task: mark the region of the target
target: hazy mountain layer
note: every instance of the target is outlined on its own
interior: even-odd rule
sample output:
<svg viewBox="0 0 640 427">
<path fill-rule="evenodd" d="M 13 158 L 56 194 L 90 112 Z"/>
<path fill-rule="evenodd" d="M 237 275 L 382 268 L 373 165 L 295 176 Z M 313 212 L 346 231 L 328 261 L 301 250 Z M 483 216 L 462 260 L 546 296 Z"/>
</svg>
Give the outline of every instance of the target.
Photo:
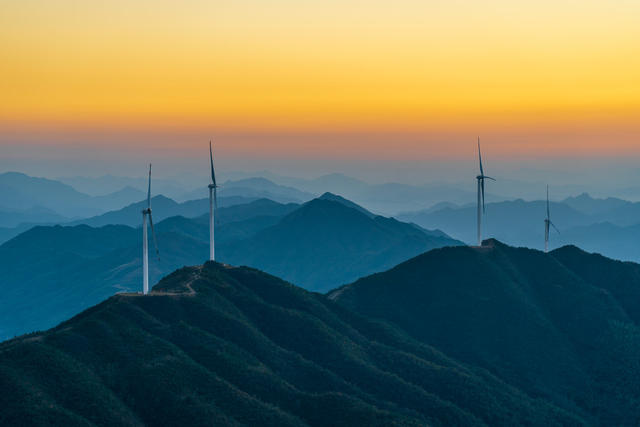
<svg viewBox="0 0 640 427">
<path fill-rule="evenodd" d="M 36 208 L 46 208 L 63 217 L 72 218 L 93 215 L 112 209 L 118 208 L 144 197 L 144 193 L 130 187 L 124 188 L 109 194 L 100 196 L 91 196 L 77 191 L 72 187 L 55 180 L 33 177 L 17 172 L 0 173 L 0 192 L 3 196 L 0 207 L 16 210 L 30 210 Z M 46 222 L 38 220 L 29 222 Z M 12 225 L 16 225 L 20 222 L 16 222 Z"/>
<path fill-rule="evenodd" d="M 183 216 L 189 218 L 197 217 L 209 212 L 210 207 L 208 198 L 203 198 L 179 203 L 162 195 L 158 195 L 151 198 L 151 205 L 153 212 L 153 217 L 155 222 L 174 216 Z M 123 208 L 107 212 L 97 216 L 79 220 L 70 223 L 69 225 L 84 224 L 96 227 L 107 225 L 113 225 L 117 224 L 121 225 L 138 226 L 141 224 L 141 211 L 147 207 L 146 197 L 144 200 L 128 205 Z M 245 204 L 254 200 L 249 198 L 234 197 L 230 198 L 218 197 L 218 207 L 225 207 L 240 204 Z"/>
<path fill-rule="evenodd" d="M 275 225 L 260 231 L 249 239 L 221 245 L 221 259 L 235 265 L 248 265 L 262 269 L 311 290 L 326 291 L 370 273 L 384 270 L 402 261 L 433 248 L 462 244 L 445 235 L 420 229 L 411 224 L 403 223 L 391 218 L 372 215 L 360 207 L 354 208 L 351 202 L 326 195 L 321 198 L 310 201 L 283 218 Z"/>
<path fill-rule="evenodd" d="M 595 199 L 585 194 L 558 202 L 550 202 L 551 220 L 561 232 L 551 231 L 550 248 L 556 248 L 570 244 L 617 259 L 640 261 L 640 251 L 635 243 L 640 239 L 640 203 L 634 203 L 615 198 Z M 533 201 L 516 200 L 487 204 L 483 220 L 483 235 L 494 238 L 515 246 L 523 246 L 540 249 L 544 248 L 544 219 L 546 215 L 546 201 Z M 475 203 L 464 206 L 442 205 L 442 208 L 402 214 L 397 217 L 403 221 L 414 222 L 422 226 L 441 229 L 451 236 L 470 244 L 476 244 L 477 225 Z"/>
<path fill-rule="evenodd" d="M 421 230 L 415 226 L 380 217 L 374 218 L 338 202 L 321 200 L 302 206 L 291 204 L 285 205 L 266 200 L 258 200 L 251 203 L 219 208 L 216 235 L 217 259 L 239 265 L 259 265 L 271 272 L 286 271 L 286 277 L 312 289 L 330 289 L 366 274 L 382 270 L 433 247 L 457 243 L 446 236 Z M 121 225 L 96 228 L 82 225 L 71 227 L 35 227 L 0 246 L 0 328 L 0 340 L 19 334 L 49 327 L 121 290 L 139 290 L 142 279 L 141 260 L 142 247 L 141 229 Z M 152 283 L 179 267 L 201 263 L 209 257 L 209 235 L 208 214 L 194 218 L 172 217 L 155 224 L 161 256 L 156 257 L 151 240 L 150 273 Z M 140 212 L 132 210 L 131 215 L 141 221 Z M 161 210 L 154 207 L 154 217 Z"/>
</svg>

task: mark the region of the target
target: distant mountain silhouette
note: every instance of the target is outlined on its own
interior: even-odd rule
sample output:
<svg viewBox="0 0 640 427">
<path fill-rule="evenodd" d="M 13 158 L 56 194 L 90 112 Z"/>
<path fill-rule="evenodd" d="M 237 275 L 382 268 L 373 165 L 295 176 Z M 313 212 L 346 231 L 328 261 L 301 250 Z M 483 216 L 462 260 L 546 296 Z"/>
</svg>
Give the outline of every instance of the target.
<svg viewBox="0 0 640 427">
<path fill-rule="evenodd" d="M 483 367 L 502 379 L 532 395 L 541 397 L 585 418 L 589 424 L 618 425 L 634 425 L 640 417 L 640 313 L 637 303 L 640 299 L 640 266 L 588 254 L 575 247 L 565 247 L 547 254 L 529 249 L 511 247 L 490 239 L 483 248 L 457 247 L 438 249 L 416 257 L 385 272 L 364 278 L 330 293 L 330 298 L 363 315 L 391 322 L 407 331 L 410 335 L 464 362 Z"/>
<path fill-rule="evenodd" d="M 68 221 L 68 218 L 64 217 L 52 210 L 41 206 L 35 206 L 27 209 L 18 209 L 0 208 L 0 227 L 7 228 L 14 228 L 24 224 L 55 223 Z"/>
<path fill-rule="evenodd" d="M 324 194 L 319 197 L 319 199 L 332 201 L 340 203 L 347 207 L 355 209 L 373 219 L 376 215 L 367 210 L 359 205 L 338 195 L 329 192 L 325 192 Z"/>
<path fill-rule="evenodd" d="M 308 201 L 314 197 L 313 194 L 302 191 L 295 188 L 277 184 L 265 178 L 254 177 L 237 180 L 228 180 L 223 183 L 218 191 L 218 195 L 225 198 L 234 197 L 239 197 L 251 199 L 267 198 L 280 203 L 296 203 Z M 186 200 L 200 198 L 207 194 L 207 190 L 205 186 L 201 189 L 186 193 L 181 196 L 181 200 Z"/>
<path fill-rule="evenodd" d="M 0 227 L 0 245 L 22 233 L 33 227 L 37 225 L 37 224 L 24 223 L 15 227 Z"/>
<path fill-rule="evenodd" d="M 607 222 L 593 224 L 570 228 L 557 235 L 553 236 L 551 243 L 552 247 L 556 248 L 564 245 L 571 244 L 575 245 L 587 251 L 599 253 L 608 257 L 620 260 L 640 262 L 640 224 L 629 226 L 621 226 L 612 224 Z"/>
<path fill-rule="evenodd" d="M 573 425 L 586 422 L 579 415 L 565 411 L 538 397 L 531 397 L 491 375 L 487 371 L 457 362 L 436 349 L 420 343 L 393 326 L 369 320 L 340 307 L 322 295 L 310 293 L 259 271 L 210 263 L 200 267 L 182 268 L 161 281 L 148 296 L 125 294 L 115 296 L 47 332 L 29 335 L 0 344 L 0 425 L 43 424 L 71 426 L 80 425 L 318 425 Z"/>
<path fill-rule="evenodd" d="M 196 217 L 209 212 L 209 200 L 206 198 L 179 203 L 162 195 L 152 196 L 151 203 L 154 221 L 158 222 L 162 220 L 173 216 Z M 135 227 L 141 224 L 141 212 L 147 206 L 146 197 L 143 200 L 129 205 L 121 209 L 107 212 L 97 216 L 74 221 L 68 225 L 84 224 L 96 227 L 116 224 L 127 225 Z M 236 197 L 229 198 L 218 197 L 218 206 L 223 207 L 250 202 L 252 199 Z"/>
<path fill-rule="evenodd" d="M 312 179 L 304 179 L 280 176 L 268 173 L 263 173 L 274 182 L 292 186 L 317 195 L 327 192 L 341 195 L 375 213 L 396 216 L 399 212 L 403 212 L 426 209 L 435 204 L 445 201 L 458 204 L 463 204 L 475 200 L 475 192 L 473 187 L 466 189 L 456 185 L 442 184 L 412 185 L 394 182 L 373 184 L 338 173 L 332 173 Z M 488 195 L 491 200 L 504 200 L 504 196 Z"/>
<path fill-rule="evenodd" d="M 225 261 L 237 265 L 249 265 L 279 276 L 307 289 L 325 291 L 353 280 L 363 275 L 386 269 L 415 255 L 437 247 L 462 244 L 441 233 L 428 233 L 412 225 L 380 216 L 373 216 L 362 208 L 334 195 L 310 201 L 283 218 L 276 224 L 259 232 L 248 240 L 232 242 L 221 247 L 221 253 Z"/>
<path fill-rule="evenodd" d="M 550 245 L 553 249 L 568 244 L 573 244 L 592 252 L 598 252 L 614 259 L 640 261 L 640 252 L 636 243 L 640 237 L 640 204 L 614 198 L 596 199 L 585 193 L 578 196 L 568 198 L 560 202 L 551 202 L 551 218 L 560 231 L 559 235 L 552 230 Z M 487 204 L 486 215 L 483 219 L 483 234 L 500 240 L 511 245 L 542 249 L 544 242 L 543 220 L 546 215 L 546 201 L 533 201 L 515 200 Z M 397 217 L 402 220 L 440 229 L 453 237 L 469 243 L 474 242 L 476 237 L 475 204 L 463 206 L 448 206 L 440 204 L 441 208 L 402 214 Z"/>
<path fill-rule="evenodd" d="M 77 191 L 72 187 L 55 180 L 33 177 L 17 172 L 0 173 L 0 192 L 3 196 L 0 207 L 20 210 L 31 209 L 35 207 L 42 207 L 51 210 L 64 217 L 70 218 L 93 215 L 128 204 L 143 197 L 143 193 L 130 187 L 126 187 L 107 195 L 94 197 Z"/>
<path fill-rule="evenodd" d="M 576 210 L 589 215 L 593 215 L 602 214 L 614 210 L 630 206 L 632 203 L 628 201 L 617 198 L 610 197 L 605 199 L 592 198 L 588 193 L 583 193 L 577 196 L 565 198 L 562 202 Z"/>
<path fill-rule="evenodd" d="M 544 227 L 543 223 L 546 213 L 546 201 L 533 201 L 516 200 L 486 204 L 486 214 L 483 219 L 483 235 L 493 237 L 510 244 L 539 248 L 543 247 L 544 241 Z M 439 210 L 428 210 L 398 215 L 398 219 L 427 227 L 438 228 L 453 237 L 470 244 L 475 242 L 477 230 L 476 215 L 477 209 L 476 204 L 457 207 L 445 207 Z M 593 219 L 588 215 L 580 212 L 563 203 L 551 202 L 551 213 L 553 221 L 560 230 L 566 230 L 567 228 L 592 223 Z"/>
<path fill-rule="evenodd" d="M 458 243 L 444 235 L 430 234 L 412 225 L 381 217 L 371 218 L 356 209 L 329 200 L 317 200 L 301 206 L 290 204 L 285 205 L 262 199 L 248 204 L 220 208 L 216 238 L 217 260 L 253 266 L 266 266 L 272 271 L 291 271 L 286 276 L 312 289 L 330 289 L 366 274 L 382 270 L 431 248 Z M 138 290 L 141 282 L 141 232 L 139 228 L 112 225 L 95 228 L 84 225 L 73 226 L 35 227 L 0 246 L 0 309 L 0 339 L 37 329 L 49 327 L 120 290 Z M 199 263 L 208 258 L 209 231 L 207 214 L 196 218 L 172 217 L 156 223 L 161 259 L 152 256 L 150 260 L 151 281 L 157 280 L 179 267 Z M 141 219 L 141 214 L 134 209 L 130 214 Z"/>
</svg>

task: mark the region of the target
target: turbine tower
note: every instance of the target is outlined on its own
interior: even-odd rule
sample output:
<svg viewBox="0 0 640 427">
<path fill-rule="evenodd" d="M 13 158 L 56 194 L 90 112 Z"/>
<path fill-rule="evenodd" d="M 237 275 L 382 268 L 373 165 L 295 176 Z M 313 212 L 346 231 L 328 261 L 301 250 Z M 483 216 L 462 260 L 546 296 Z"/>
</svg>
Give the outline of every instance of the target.
<svg viewBox="0 0 640 427">
<path fill-rule="evenodd" d="M 560 232 L 559 231 L 550 219 L 549 196 L 549 188 L 547 184 L 547 188 L 546 211 L 546 219 L 544 220 L 545 226 L 545 245 L 544 250 L 546 254 L 548 252 L 549 242 L 550 226 L 552 226 L 559 234 Z"/>
<path fill-rule="evenodd" d="M 215 260 L 215 244 L 214 235 L 215 237 L 214 222 L 215 214 L 217 210 L 217 190 L 218 186 L 216 183 L 213 160 L 212 151 L 212 146 L 210 140 L 210 156 L 211 178 L 211 182 L 208 186 L 209 190 L 210 218 L 209 216 L 210 236 L 210 260 L 213 261 Z"/>
<path fill-rule="evenodd" d="M 495 180 L 496 179 L 484 175 L 480 146 L 479 136 L 478 139 L 478 150 L 479 162 L 480 174 L 476 177 L 477 181 L 477 230 L 478 246 L 482 246 L 482 217 L 485 211 L 485 179 Z"/>
<path fill-rule="evenodd" d="M 149 288 L 148 259 L 148 243 L 147 220 L 147 214 L 148 217 L 154 242 L 156 253 L 159 257 L 159 252 L 155 233 L 151 213 L 151 198 L 150 194 L 151 186 L 151 163 L 149 166 L 148 190 L 147 197 L 147 208 L 142 211 L 143 244 L 143 294 L 148 294 Z"/>
</svg>

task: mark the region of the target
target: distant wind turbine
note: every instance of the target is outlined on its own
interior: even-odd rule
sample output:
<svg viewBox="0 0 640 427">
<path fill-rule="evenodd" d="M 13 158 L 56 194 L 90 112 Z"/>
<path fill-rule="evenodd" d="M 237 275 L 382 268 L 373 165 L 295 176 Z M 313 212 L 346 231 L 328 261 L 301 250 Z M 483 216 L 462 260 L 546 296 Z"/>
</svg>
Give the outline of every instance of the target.
<svg viewBox="0 0 640 427">
<path fill-rule="evenodd" d="M 549 195 L 549 188 L 547 184 L 547 188 L 546 211 L 546 219 L 544 220 L 545 224 L 545 246 L 544 250 L 546 254 L 548 252 L 549 242 L 550 226 L 551 226 L 559 233 L 560 233 L 556 226 L 554 225 L 550 219 Z"/>
<path fill-rule="evenodd" d="M 478 139 L 478 150 L 479 162 L 480 174 L 476 177 L 477 181 L 477 230 L 478 246 L 482 246 L 482 216 L 485 211 L 485 179 L 495 180 L 496 179 L 484 175 L 480 146 L 479 136 Z"/>
<path fill-rule="evenodd" d="M 159 258 L 159 252 L 155 233 L 151 213 L 151 198 L 150 194 L 151 188 L 151 163 L 149 166 L 148 190 L 147 199 L 147 208 L 143 210 L 142 209 L 143 223 L 143 294 L 148 294 L 149 288 L 148 259 L 148 246 L 147 223 L 147 214 L 148 216 L 156 252 Z"/>
<path fill-rule="evenodd" d="M 213 261 L 215 260 L 215 242 L 214 237 L 215 233 L 214 226 L 214 220 L 215 214 L 217 210 L 217 190 L 218 186 L 215 178 L 214 167 L 211 140 L 210 142 L 210 156 L 211 178 L 211 182 L 208 186 L 209 190 L 210 214 L 209 222 L 210 230 L 210 260 Z"/>
</svg>

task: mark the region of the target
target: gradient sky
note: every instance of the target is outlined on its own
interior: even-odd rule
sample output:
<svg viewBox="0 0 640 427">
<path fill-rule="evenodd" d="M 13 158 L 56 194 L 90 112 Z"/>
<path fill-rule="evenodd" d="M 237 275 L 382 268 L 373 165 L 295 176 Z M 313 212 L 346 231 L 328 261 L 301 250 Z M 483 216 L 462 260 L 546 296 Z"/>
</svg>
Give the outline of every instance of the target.
<svg viewBox="0 0 640 427">
<path fill-rule="evenodd" d="M 284 156 L 291 159 L 311 158 L 409 161 L 473 157 L 475 135 L 481 135 L 488 150 L 503 157 L 629 157 L 640 153 L 640 1 L 553 0 L 517 1 L 398 0 L 394 1 L 282 0 L 136 1 L 0 0 L 0 144 L 12 155 L 25 157 L 34 146 L 92 153 L 99 147 L 139 157 L 147 147 L 157 147 L 157 156 L 196 156 L 212 135 L 220 152 L 230 158 Z"/>
</svg>

